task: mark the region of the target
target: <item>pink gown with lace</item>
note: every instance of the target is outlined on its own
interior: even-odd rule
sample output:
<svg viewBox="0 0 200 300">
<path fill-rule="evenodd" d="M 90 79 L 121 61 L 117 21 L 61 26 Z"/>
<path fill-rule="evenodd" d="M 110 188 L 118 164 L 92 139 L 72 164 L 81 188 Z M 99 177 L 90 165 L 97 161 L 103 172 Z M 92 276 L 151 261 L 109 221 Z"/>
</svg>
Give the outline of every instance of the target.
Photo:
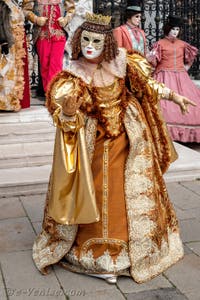
<svg viewBox="0 0 200 300">
<path fill-rule="evenodd" d="M 161 100 L 161 108 L 170 133 L 173 140 L 184 142 L 200 142 L 200 90 L 193 82 L 190 78 L 185 67 L 187 65 L 191 66 L 198 52 L 198 49 L 179 39 L 170 39 L 165 37 L 154 44 L 151 53 L 151 62 L 155 68 L 154 77 L 157 81 L 162 82 L 168 87 L 181 95 L 185 96 L 196 103 L 197 107 L 190 106 L 188 114 L 183 115 L 181 112 L 179 107 L 172 102 L 164 100 Z"/>
</svg>

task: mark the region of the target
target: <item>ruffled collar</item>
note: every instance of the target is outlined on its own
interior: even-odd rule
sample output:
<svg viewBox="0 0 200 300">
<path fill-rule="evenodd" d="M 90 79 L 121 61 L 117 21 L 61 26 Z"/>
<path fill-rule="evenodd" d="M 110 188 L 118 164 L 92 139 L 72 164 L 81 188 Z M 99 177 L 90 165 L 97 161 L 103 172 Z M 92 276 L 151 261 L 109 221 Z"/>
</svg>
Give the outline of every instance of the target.
<svg viewBox="0 0 200 300">
<path fill-rule="evenodd" d="M 114 59 L 110 62 L 109 63 L 105 61 L 101 62 L 101 64 L 97 64 L 91 63 L 87 61 L 82 56 L 80 59 L 76 60 L 71 60 L 68 65 L 66 69 L 68 72 L 80 78 L 87 84 L 91 84 L 94 80 L 96 77 L 96 85 L 101 85 L 99 86 L 106 85 L 102 82 L 100 82 L 100 74 L 98 77 L 98 73 L 101 72 L 101 76 L 107 84 L 107 85 L 112 84 L 112 83 L 116 77 L 120 78 L 124 78 L 126 74 L 126 67 L 127 63 L 126 56 L 126 50 L 123 48 L 119 48 L 119 53 L 115 59 Z"/>
</svg>

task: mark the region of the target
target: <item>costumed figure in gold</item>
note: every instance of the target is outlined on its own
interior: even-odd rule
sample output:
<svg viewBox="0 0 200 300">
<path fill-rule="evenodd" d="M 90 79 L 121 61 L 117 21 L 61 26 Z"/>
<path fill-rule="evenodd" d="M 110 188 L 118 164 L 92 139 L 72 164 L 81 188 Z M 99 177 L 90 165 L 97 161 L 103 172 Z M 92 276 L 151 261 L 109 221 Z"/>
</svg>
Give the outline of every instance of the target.
<svg viewBox="0 0 200 300">
<path fill-rule="evenodd" d="M 30 92 L 28 68 L 28 62 L 27 47 L 24 26 L 24 17 L 23 13 L 21 9 L 18 5 L 17 1 L 13 0 L 0 0 L 0 111 L 18 111 L 22 108 L 28 108 L 30 105 Z"/>
<path fill-rule="evenodd" d="M 49 183 L 42 231 L 35 241 L 33 248 L 33 259 L 38 269 L 45 275 L 48 271 L 48 266 L 58 263 L 69 270 L 103 278 L 111 283 L 115 283 L 118 275 L 129 275 L 138 283 L 144 282 L 158 275 L 183 257 L 183 248 L 179 233 L 178 222 L 172 205 L 168 197 L 163 175 L 176 155 L 157 105 L 160 98 L 166 98 L 177 103 L 183 112 L 187 111 L 188 105 L 194 105 L 191 101 L 175 93 L 150 77 L 151 68 L 145 58 L 136 52 L 128 52 L 123 48 L 117 48 L 110 24 L 110 17 L 92 14 L 87 14 L 85 22 L 76 30 L 72 42 L 72 59 L 67 69 L 59 73 L 53 80 L 47 93 L 47 106 L 57 128 L 55 143 L 53 165 Z"/>
</svg>

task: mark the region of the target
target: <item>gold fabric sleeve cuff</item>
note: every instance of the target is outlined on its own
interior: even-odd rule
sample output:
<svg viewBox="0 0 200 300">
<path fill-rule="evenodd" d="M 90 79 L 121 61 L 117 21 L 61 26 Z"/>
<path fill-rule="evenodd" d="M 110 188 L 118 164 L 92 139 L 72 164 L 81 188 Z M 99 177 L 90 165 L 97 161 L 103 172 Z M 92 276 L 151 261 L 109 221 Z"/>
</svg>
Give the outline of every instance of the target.
<svg viewBox="0 0 200 300">
<path fill-rule="evenodd" d="M 164 87 L 162 93 L 162 98 L 170 100 L 173 100 L 170 98 L 171 96 L 172 91 L 169 89 L 170 88 Z"/>
<path fill-rule="evenodd" d="M 69 131 L 73 132 L 77 132 L 84 124 L 84 119 L 82 115 L 79 111 L 77 111 L 75 116 L 69 117 L 62 113 L 62 111 L 61 107 L 58 107 L 55 111 L 53 115 L 53 121 L 55 126 L 60 128 L 65 132 L 69 132 Z"/>
</svg>

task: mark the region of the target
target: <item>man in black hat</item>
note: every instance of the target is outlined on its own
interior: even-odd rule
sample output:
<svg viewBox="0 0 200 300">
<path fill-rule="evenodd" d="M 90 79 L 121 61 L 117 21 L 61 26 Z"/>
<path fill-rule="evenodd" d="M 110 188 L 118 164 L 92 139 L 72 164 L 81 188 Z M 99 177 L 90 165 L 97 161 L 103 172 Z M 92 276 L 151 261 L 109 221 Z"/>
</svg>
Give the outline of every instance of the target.
<svg viewBox="0 0 200 300">
<path fill-rule="evenodd" d="M 141 4 L 141 2 L 137 0 L 128 0 L 127 5 L 125 17 L 126 19 L 126 23 L 114 29 L 114 36 L 117 42 L 119 47 L 123 47 L 127 49 L 127 50 L 131 50 L 133 49 L 138 51 L 144 55 L 146 54 L 146 39 L 144 31 L 140 28 L 142 11 Z"/>
</svg>

